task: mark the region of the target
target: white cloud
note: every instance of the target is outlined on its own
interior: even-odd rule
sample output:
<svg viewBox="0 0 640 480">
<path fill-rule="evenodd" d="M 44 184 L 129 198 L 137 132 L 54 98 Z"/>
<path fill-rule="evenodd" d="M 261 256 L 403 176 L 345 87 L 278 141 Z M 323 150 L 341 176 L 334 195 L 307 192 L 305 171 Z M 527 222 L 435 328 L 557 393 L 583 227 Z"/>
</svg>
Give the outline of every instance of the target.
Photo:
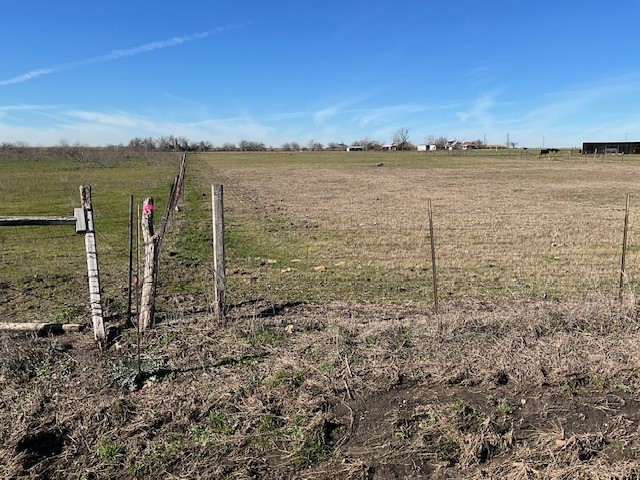
<svg viewBox="0 0 640 480">
<path fill-rule="evenodd" d="M 315 122 L 322 123 L 332 118 L 345 113 L 349 112 L 348 107 L 352 106 L 360 101 L 359 99 L 352 99 L 348 100 L 345 100 L 329 106 L 318 111 L 314 115 Z"/>
<path fill-rule="evenodd" d="M 314 116 L 315 120 L 320 123 L 324 122 L 333 117 L 334 117 L 340 113 L 342 109 L 342 105 L 337 105 L 328 107 L 315 113 Z"/>
<path fill-rule="evenodd" d="M 470 121 L 484 125 L 493 123 L 494 119 L 493 115 L 490 114 L 490 111 L 495 104 L 495 98 L 497 94 L 494 91 L 480 96 L 471 103 L 471 108 L 465 111 L 458 112 L 457 116 L 464 122 Z"/>
<path fill-rule="evenodd" d="M 383 121 L 388 122 L 396 119 L 400 117 L 405 117 L 412 114 L 427 110 L 423 107 L 415 105 L 395 105 L 392 106 L 376 108 L 357 112 L 355 116 L 360 127 L 364 127 L 370 124 L 378 123 Z"/>
<path fill-rule="evenodd" d="M 144 130 L 154 129 L 154 123 L 142 117 L 125 112 L 119 111 L 112 113 L 84 111 L 75 110 L 67 112 L 67 116 L 87 123 L 111 126 L 120 128 Z"/>
<path fill-rule="evenodd" d="M 7 118 L 11 113 L 16 112 L 25 112 L 30 113 L 34 112 L 39 113 L 46 115 L 45 111 L 57 108 L 56 106 L 52 105 L 35 105 L 24 104 L 20 105 L 0 105 L 0 118 Z"/>
<path fill-rule="evenodd" d="M 15 111 L 39 111 L 49 109 L 57 108 L 57 105 L 39 105 L 22 104 L 18 105 L 0 105 L 0 111 L 4 112 Z"/>
<path fill-rule="evenodd" d="M 215 144 L 227 142 L 237 142 L 242 139 L 256 140 L 269 142 L 275 129 L 262 122 L 246 117 L 240 117 L 221 119 L 209 119 L 197 122 L 182 122 L 162 120 L 122 111 L 105 112 L 101 111 L 77 110 L 64 111 L 57 110 L 46 126 L 24 125 L 6 117 L 0 123 L 0 137 L 4 141 L 15 142 L 22 141 L 34 145 L 55 145 L 63 138 L 73 142 L 92 145 L 101 145 L 126 143 L 134 137 L 157 137 L 165 135 L 183 136 L 193 140 L 204 140 L 211 141 Z"/>
</svg>

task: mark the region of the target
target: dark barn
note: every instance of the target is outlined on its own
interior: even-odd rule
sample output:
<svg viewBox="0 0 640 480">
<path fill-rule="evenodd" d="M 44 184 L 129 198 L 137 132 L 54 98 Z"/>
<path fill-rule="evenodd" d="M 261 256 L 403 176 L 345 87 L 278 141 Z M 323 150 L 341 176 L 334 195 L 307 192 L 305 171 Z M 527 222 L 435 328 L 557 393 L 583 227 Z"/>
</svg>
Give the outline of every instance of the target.
<svg viewBox="0 0 640 480">
<path fill-rule="evenodd" d="M 602 154 L 606 153 L 611 154 L 640 154 L 640 142 L 583 142 L 582 154 L 593 154 L 595 153 Z"/>
</svg>

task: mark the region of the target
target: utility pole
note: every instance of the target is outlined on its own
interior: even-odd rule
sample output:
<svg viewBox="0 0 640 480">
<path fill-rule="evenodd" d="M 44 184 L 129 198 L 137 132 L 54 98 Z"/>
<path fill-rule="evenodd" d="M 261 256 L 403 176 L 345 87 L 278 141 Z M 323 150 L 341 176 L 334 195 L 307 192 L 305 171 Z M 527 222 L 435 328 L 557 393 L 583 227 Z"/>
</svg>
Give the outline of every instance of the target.
<svg viewBox="0 0 640 480">
<path fill-rule="evenodd" d="M 507 140 L 506 145 L 508 149 L 510 145 L 510 141 L 509 134 L 507 131 Z"/>
</svg>

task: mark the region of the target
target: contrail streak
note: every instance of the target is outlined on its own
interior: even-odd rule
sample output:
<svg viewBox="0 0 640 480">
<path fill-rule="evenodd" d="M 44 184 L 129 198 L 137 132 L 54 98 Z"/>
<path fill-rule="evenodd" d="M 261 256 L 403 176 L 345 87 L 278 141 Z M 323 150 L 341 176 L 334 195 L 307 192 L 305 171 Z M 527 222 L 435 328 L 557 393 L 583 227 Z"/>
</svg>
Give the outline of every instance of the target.
<svg viewBox="0 0 640 480">
<path fill-rule="evenodd" d="M 94 63 L 106 62 L 116 60 L 125 57 L 129 57 L 152 51 L 176 46 L 195 41 L 200 40 L 229 29 L 228 27 L 221 27 L 216 29 L 178 37 L 173 37 L 165 40 L 157 41 L 127 49 L 118 50 L 114 50 L 107 54 L 85 59 L 70 63 L 55 66 L 36 69 L 8 79 L 0 80 L 0 86 L 20 83 L 35 79 L 42 76 Z"/>
</svg>

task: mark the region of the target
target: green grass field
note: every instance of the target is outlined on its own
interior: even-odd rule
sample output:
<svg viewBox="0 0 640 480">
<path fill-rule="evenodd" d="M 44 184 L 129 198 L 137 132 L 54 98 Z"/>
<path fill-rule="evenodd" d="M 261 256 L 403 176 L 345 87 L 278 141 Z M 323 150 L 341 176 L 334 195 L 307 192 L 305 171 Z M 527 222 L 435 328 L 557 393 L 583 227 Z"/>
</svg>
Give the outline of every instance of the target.
<svg viewBox="0 0 640 480">
<path fill-rule="evenodd" d="M 80 206 L 79 185 L 92 185 L 97 242 L 105 305 L 108 315 L 126 312 L 126 295 L 128 260 L 129 196 L 134 195 L 140 204 L 145 195 L 159 198 L 158 207 L 161 213 L 173 177 L 178 170 L 174 161 L 135 158 L 123 160 L 116 163 L 82 163 L 72 160 L 49 158 L 38 160 L 28 160 L 17 158 L 2 158 L 0 173 L 0 216 L 72 216 L 74 208 Z M 3 285 L 0 312 L 3 321 L 69 321 L 86 316 L 88 293 L 84 239 L 83 235 L 76 235 L 73 226 L 54 226 L 50 227 L 0 227 L 0 281 Z"/>
</svg>

